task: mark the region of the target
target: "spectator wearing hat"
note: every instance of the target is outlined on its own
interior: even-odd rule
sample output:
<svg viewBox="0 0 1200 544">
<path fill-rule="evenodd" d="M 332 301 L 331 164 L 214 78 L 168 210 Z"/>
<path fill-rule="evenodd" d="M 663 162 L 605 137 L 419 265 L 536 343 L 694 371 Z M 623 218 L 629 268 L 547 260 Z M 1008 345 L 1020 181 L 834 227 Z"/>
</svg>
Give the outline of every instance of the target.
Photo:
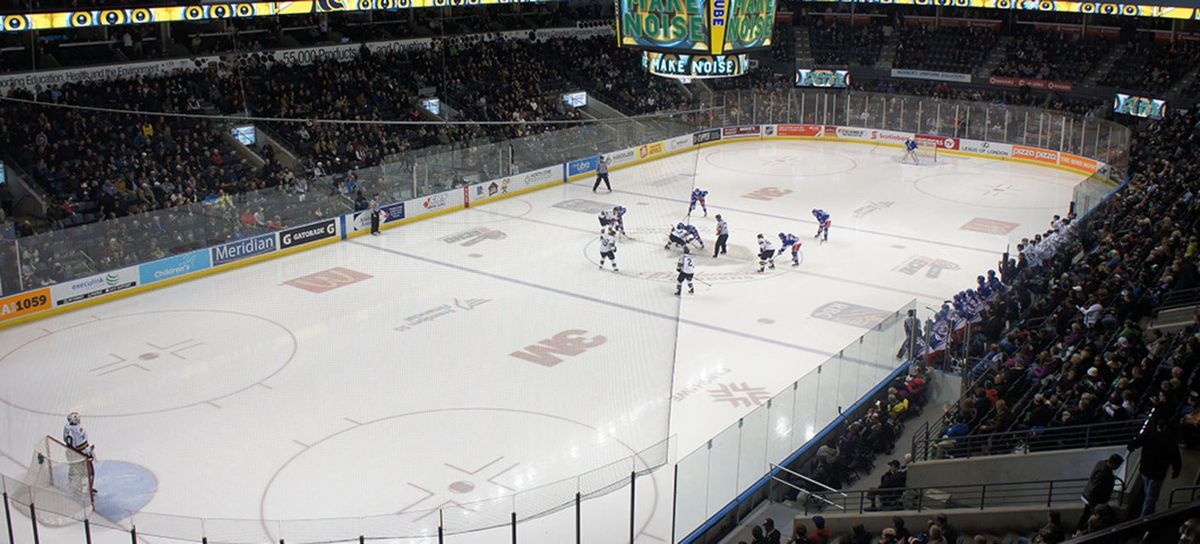
<svg viewBox="0 0 1200 544">
<path fill-rule="evenodd" d="M 832 538 L 831 532 L 826 526 L 826 521 L 823 516 L 817 515 L 812 518 L 814 526 L 814 530 L 808 534 L 807 539 L 811 544 L 828 544 Z"/>
<path fill-rule="evenodd" d="M 871 509 L 879 509 L 881 505 L 877 505 L 877 499 L 882 503 L 882 508 L 887 509 L 894 507 L 902 495 L 906 482 L 906 472 L 902 470 L 899 461 L 893 459 L 888 462 L 888 471 L 881 476 L 879 487 L 868 490 L 867 497 L 871 502 Z"/>
</svg>

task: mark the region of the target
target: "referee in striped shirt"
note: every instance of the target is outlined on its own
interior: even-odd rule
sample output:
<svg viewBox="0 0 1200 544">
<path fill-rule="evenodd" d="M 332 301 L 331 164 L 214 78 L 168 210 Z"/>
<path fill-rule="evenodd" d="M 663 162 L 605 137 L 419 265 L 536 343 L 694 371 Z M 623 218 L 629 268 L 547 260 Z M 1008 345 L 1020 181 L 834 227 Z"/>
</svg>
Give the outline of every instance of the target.
<svg viewBox="0 0 1200 544">
<path fill-rule="evenodd" d="M 714 245 L 714 253 L 713 258 L 717 258 L 719 254 L 726 254 L 727 252 L 726 243 L 729 236 L 729 229 L 727 223 L 723 220 L 721 215 L 717 214 L 715 217 L 717 221 L 716 234 L 717 232 L 717 239 Z"/>
<path fill-rule="evenodd" d="M 593 192 L 597 192 L 597 190 L 602 180 L 609 192 L 612 192 L 611 186 L 609 181 L 608 170 L 609 161 L 605 157 L 601 156 L 596 168 L 597 176 L 593 188 Z"/>
</svg>

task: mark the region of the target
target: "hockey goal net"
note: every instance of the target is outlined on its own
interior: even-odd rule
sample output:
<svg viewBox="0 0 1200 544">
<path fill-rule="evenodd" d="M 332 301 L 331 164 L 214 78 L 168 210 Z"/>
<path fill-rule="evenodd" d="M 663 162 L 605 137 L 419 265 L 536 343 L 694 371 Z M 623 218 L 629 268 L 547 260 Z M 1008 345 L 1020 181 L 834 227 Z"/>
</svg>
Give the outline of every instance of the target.
<svg viewBox="0 0 1200 544">
<path fill-rule="evenodd" d="M 62 526 L 82 520 L 94 506 L 94 468 L 92 460 L 53 437 L 47 435 L 35 445 L 33 456 L 22 483 L 12 492 L 11 497 L 15 502 L 27 506 L 33 503 L 39 523 L 51 526 Z"/>
</svg>

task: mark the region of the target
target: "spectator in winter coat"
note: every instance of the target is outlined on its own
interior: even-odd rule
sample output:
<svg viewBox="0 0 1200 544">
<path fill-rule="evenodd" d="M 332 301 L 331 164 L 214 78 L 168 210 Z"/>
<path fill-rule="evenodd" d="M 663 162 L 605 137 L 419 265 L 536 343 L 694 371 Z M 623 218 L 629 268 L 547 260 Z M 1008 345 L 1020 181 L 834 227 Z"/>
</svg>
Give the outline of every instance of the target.
<svg viewBox="0 0 1200 544">
<path fill-rule="evenodd" d="M 1176 438 L 1169 428 L 1168 422 L 1165 418 L 1153 417 L 1151 427 L 1133 440 L 1126 448 L 1131 452 L 1138 448 L 1142 448 L 1142 458 L 1139 470 L 1144 480 L 1144 496 L 1140 514 L 1143 518 L 1154 513 L 1156 504 L 1169 468 L 1171 469 L 1171 479 L 1178 478 L 1181 469 L 1182 461 Z"/>
<path fill-rule="evenodd" d="M 1111 498 L 1116 478 L 1113 472 L 1123 464 L 1123 459 L 1120 455 L 1114 454 L 1107 459 L 1098 462 L 1093 468 L 1081 497 L 1085 504 L 1084 509 L 1076 528 L 1077 530 L 1086 528 L 1095 506 L 1106 505 Z"/>
</svg>

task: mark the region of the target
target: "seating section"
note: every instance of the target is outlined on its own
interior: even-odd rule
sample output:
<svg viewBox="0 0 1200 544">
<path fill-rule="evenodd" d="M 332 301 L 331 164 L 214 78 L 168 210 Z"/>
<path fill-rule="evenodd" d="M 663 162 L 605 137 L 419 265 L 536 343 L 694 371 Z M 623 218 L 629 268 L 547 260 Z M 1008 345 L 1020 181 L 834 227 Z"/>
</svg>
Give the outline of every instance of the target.
<svg viewBox="0 0 1200 544">
<path fill-rule="evenodd" d="M 898 32 L 899 42 L 896 49 L 893 67 L 903 69 L 916 69 L 963 73 L 969 73 L 981 65 L 996 41 L 996 35 L 992 30 L 981 27 L 948 27 L 914 26 L 901 26 Z"/>
<path fill-rule="evenodd" d="M 884 44 L 886 33 L 890 33 L 890 27 L 885 30 L 884 24 L 877 18 L 859 19 L 859 24 L 852 24 L 838 19 L 812 16 L 809 28 L 810 47 L 816 67 L 844 67 L 849 65 L 872 66 L 877 62 Z"/>
<path fill-rule="evenodd" d="M 1087 38 L 1056 32 L 1028 30 L 1014 36 L 1006 48 L 1003 60 L 993 71 L 992 75 L 1072 82 L 1081 82 L 1115 43 L 1103 39 Z"/>
<path fill-rule="evenodd" d="M 1196 66 L 1196 56 L 1200 51 L 1200 46 L 1193 42 L 1165 43 L 1135 42 L 1127 45 L 1124 52 L 1109 69 L 1105 76 L 1099 80 L 1099 84 L 1130 90 L 1137 90 L 1154 95 L 1164 93 L 1184 75 Z"/>
</svg>

